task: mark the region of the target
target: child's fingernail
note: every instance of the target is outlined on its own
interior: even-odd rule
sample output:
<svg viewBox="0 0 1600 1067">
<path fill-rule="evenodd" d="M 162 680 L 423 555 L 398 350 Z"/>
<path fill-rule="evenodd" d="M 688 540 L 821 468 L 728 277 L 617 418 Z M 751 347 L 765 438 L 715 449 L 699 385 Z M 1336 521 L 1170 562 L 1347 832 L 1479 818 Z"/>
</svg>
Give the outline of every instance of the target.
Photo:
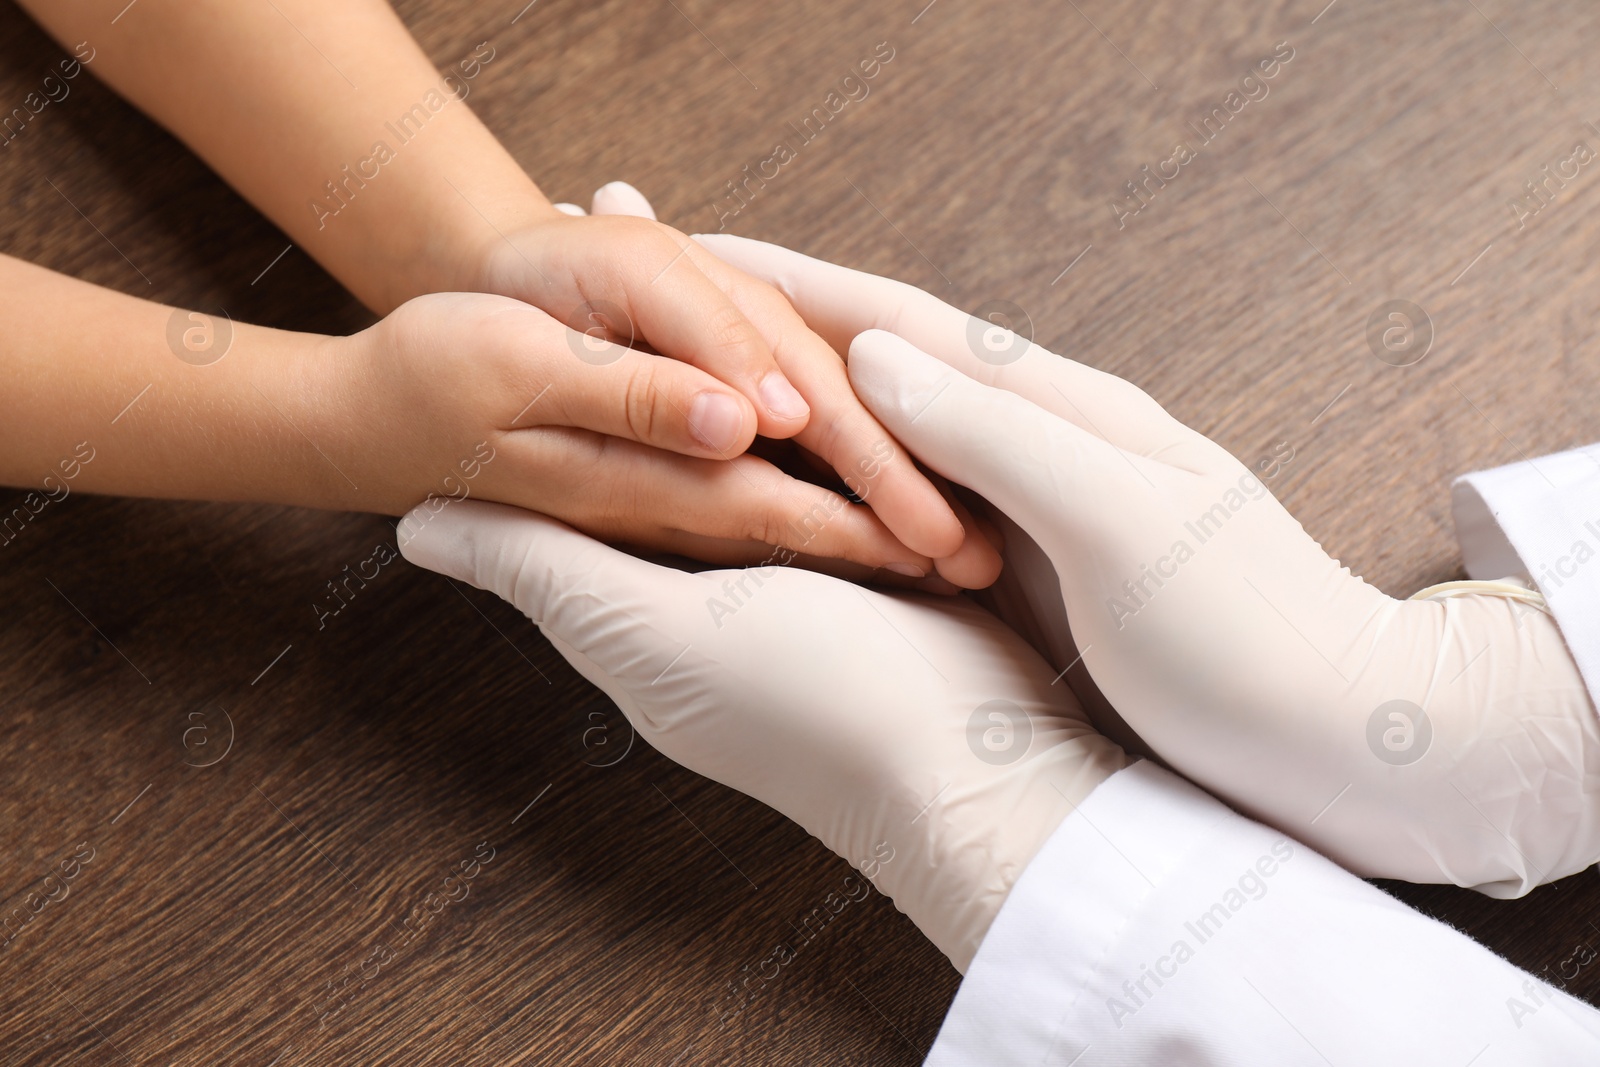
<svg viewBox="0 0 1600 1067">
<path fill-rule="evenodd" d="M 761 399 L 770 412 L 782 418 L 791 419 L 803 417 L 809 414 L 809 407 L 804 399 L 780 372 L 772 371 L 760 382 L 759 391 Z"/>
<path fill-rule="evenodd" d="M 926 577 L 927 572 L 923 569 L 910 564 L 894 562 L 885 564 L 885 569 L 904 576 L 919 579 Z"/>
<path fill-rule="evenodd" d="M 690 428 L 697 440 L 708 448 L 720 452 L 725 452 L 736 447 L 742 434 L 744 418 L 741 406 L 734 398 L 719 392 L 705 392 L 698 395 L 693 402 L 689 415 Z"/>
</svg>

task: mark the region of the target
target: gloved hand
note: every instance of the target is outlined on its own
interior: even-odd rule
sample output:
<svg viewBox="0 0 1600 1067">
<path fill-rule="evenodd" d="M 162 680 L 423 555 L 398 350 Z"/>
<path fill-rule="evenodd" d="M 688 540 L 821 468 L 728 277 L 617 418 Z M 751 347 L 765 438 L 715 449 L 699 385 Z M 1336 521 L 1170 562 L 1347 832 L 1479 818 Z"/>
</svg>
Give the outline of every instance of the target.
<svg viewBox="0 0 1600 1067">
<path fill-rule="evenodd" d="M 778 809 L 866 874 L 963 971 L 1016 879 L 1061 820 L 1104 779 L 1128 762 L 1120 749 L 1092 729 L 1069 692 L 1039 655 L 992 615 L 960 598 L 876 592 L 815 572 L 772 566 L 688 574 L 631 557 L 545 517 L 499 505 L 468 501 L 445 508 L 400 544 L 407 560 L 499 594 L 527 614 L 575 668 L 614 699 L 640 734 L 667 757 Z"/>
<path fill-rule="evenodd" d="M 933 470 L 980 493 L 1019 524 L 1049 556 L 1083 661 L 1115 708 L 1166 761 L 1205 787 L 1362 874 L 1470 886 L 1494 896 L 1514 896 L 1600 858 L 1600 729 L 1588 694 L 1551 617 L 1523 602 L 1538 599 L 1517 583 L 1463 583 L 1433 599 L 1401 601 L 1384 595 L 1329 557 L 1248 468 L 1210 440 L 1182 425 L 1133 384 L 1061 357 L 910 286 L 820 262 L 778 247 L 727 235 L 696 237 L 719 257 L 784 292 L 814 331 L 848 354 L 852 384 L 880 421 Z"/>
</svg>

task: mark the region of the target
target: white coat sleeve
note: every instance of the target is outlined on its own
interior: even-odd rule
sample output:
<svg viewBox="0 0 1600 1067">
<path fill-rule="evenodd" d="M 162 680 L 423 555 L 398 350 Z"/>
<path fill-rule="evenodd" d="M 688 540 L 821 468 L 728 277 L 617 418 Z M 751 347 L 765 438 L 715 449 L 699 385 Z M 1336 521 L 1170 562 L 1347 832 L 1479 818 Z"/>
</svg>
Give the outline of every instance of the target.
<svg viewBox="0 0 1600 1067">
<path fill-rule="evenodd" d="M 1594 700 L 1600 706 L 1600 444 L 1461 476 L 1453 486 L 1453 508 L 1458 537 L 1469 576 L 1478 580 L 1520 576 L 1529 577 L 1541 591 Z"/>
<path fill-rule="evenodd" d="M 1188 1067 L 1324 1067 L 1331 1065 L 1530 1067 L 1600 1063 L 1600 1012 L 1536 980 L 1446 925 L 1430 920 L 1278 832 L 1244 818 L 1186 782 L 1146 761 L 1112 775 L 1066 818 L 1020 877 L 980 947 L 926 1062 L 931 1067 L 1092 1067 L 1170 1064 Z"/>
</svg>

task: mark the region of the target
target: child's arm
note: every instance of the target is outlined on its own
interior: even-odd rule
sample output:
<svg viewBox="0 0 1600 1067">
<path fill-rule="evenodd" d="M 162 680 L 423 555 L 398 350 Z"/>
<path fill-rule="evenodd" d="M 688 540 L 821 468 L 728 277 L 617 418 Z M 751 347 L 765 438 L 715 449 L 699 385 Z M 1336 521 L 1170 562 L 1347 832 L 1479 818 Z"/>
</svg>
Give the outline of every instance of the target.
<svg viewBox="0 0 1600 1067">
<path fill-rule="evenodd" d="M 87 68 L 175 134 L 375 311 L 382 313 L 421 293 L 460 290 L 462 277 L 497 232 L 511 232 L 555 214 L 548 200 L 467 106 L 457 99 L 384 0 L 279 0 L 246 3 L 224 0 L 30 0 L 22 5 L 66 47 L 91 58 Z M 377 163 L 373 148 L 385 142 L 393 158 Z M 471 85 L 457 70 L 449 86 Z"/>
<path fill-rule="evenodd" d="M 571 332 L 536 308 L 499 296 L 442 293 L 410 301 L 371 328 L 351 337 L 325 337 L 212 320 L 89 285 L 0 255 L 0 462 L 0 483 L 34 491 L 15 506 L 39 513 L 47 500 L 74 491 L 175 498 L 245 500 L 400 514 L 427 497 L 483 498 L 539 510 L 600 537 L 730 563 L 771 562 L 775 544 L 810 555 L 930 573 L 932 561 L 905 548 L 871 512 L 745 454 L 724 462 L 679 414 L 710 393 L 738 403 L 734 390 L 694 367 L 644 352 L 602 349 L 596 364 L 573 358 Z M 740 453 L 755 434 L 754 419 L 746 410 L 730 449 Z"/>
<path fill-rule="evenodd" d="M 304 432 L 315 442 L 324 429 L 312 404 L 316 386 L 298 374 L 318 361 L 306 358 L 331 339 L 195 317 L 179 320 L 178 342 L 186 357 L 200 364 L 220 350 L 227 354 L 213 366 L 196 366 L 177 358 L 167 339 L 174 310 L 73 279 L 10 257 L 0 256 L 0 376 L 8 384 L 0 393 L 0 483 L 58 497 L 65 490 L 198 499 L 257 500 L 331 507 L 361 507 L 368 503 L 309 447 Z"/>
<path fill-rule="evenodd" d="M 485 68 L 494 71 L 494 43 L 471 51 L 443 75 L 435 69 L 384 0 L 274 0 L 270 3 L 202 0 L 24 0 L 24 6 L 69 49 L 85 41 L 90 69 L 176 134 L 370 306 L 382 313 L 423 292 L 492 291 L 534 304 L 578 331 L 596 330 L 626 343 L 636 339 L 731 384 L 751 403 L 762 436 L 794 439 L 829 463 L 915 553 L 948 560 L 940 571 L 960 584 L 986 584 L 998 570 L 998 557 L 980 535 L 965 539 L 961 520 L 875 419 L 856 401 L 837 355 L 804 324 L 775 289 L 721 263 L 671 228 L 643 218 L 570 218 L 559 212 L 459 97 Z"/>
</svg>

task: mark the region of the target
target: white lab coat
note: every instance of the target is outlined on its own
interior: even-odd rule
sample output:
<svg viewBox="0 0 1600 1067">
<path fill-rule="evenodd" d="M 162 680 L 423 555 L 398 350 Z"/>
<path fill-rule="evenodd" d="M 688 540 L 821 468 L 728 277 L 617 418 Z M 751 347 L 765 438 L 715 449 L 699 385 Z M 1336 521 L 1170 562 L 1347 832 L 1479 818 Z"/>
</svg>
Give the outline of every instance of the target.
<svg viewBox="0 0 1600 1067">
<path fill-rule="evenodd" d="M 1518 969 L 1450 927 L 1428 919 L 1278 832 L 1240 816 L 1188 783 L 1147 761 L 1112 775 L 1061 824 L 1020 877 L 974 959 L 926 1063 L 932 1067 L 1133 1067 L 1375 1067 L 1507 1067 L 1600 1065 L 1600 1013 Z M 1465 476 L 1454 487 L 1457 529 L 1469 575 L 1477 579 L 1528 574 L 1543 592 L 1592 694 L 1600 698 L 1600 445 Z"/>
</svg>

